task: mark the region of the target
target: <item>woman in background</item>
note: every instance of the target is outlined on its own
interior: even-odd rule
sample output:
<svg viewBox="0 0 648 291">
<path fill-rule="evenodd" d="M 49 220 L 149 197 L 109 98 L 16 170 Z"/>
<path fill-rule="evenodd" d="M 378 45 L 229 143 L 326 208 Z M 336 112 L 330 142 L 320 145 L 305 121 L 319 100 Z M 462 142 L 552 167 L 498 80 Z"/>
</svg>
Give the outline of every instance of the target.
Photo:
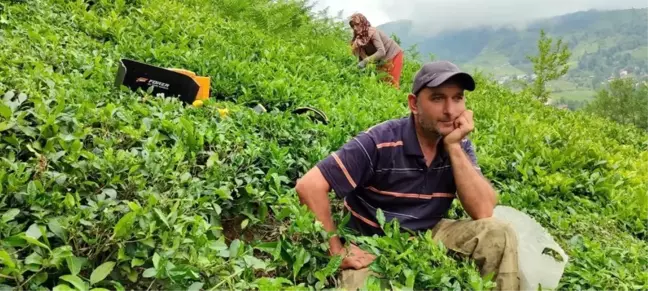
<svg viewBox="0 0 648 291">
<path fill-rule="evenodd" d="M 349 24 L 353 30 L 353 37 L 351 41 L 352 50 L 354 55 L 359 58 L 358 68 L 364 68 L 368 62 L 376 62 L 379 69 L 389 74 L 390 78 L 384 80 L 392 83 L 395 88 L 400 88 L 400 79 L 403 63 L 403 51 L 397 43 L 383 32 L 373 27 L 363 14 L 356 13 L 351 16 Z"/>
</svg>

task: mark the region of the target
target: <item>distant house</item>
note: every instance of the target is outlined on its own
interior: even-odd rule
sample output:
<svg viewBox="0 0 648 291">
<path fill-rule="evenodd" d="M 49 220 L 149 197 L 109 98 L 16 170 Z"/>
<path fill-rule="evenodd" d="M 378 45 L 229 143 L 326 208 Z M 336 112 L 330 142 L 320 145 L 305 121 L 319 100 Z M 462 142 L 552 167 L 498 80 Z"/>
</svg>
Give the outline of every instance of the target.
<svg viewBox="0 0 648 291">
<path fill-rule="evenodd" d="M 510 81 L 510 77 L 508 76 L 504 76 L 502 77 L 501 77 L 498 79 L 498 83 L 501 84 L 508 83 L 506 82 Z"/>
</svg>

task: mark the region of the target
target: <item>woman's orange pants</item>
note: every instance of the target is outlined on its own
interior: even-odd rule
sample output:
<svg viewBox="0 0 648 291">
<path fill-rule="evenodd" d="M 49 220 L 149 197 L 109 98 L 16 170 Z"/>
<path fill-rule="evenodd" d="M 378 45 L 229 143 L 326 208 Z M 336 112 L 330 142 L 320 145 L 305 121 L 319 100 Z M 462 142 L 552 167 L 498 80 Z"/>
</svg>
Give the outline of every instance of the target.
<svg viewBox="0 0 648 291">
<path fill-rule="evenodd" d="M 381 70 L 389 74 L 390 75 L 382 80 L 386 82 L 391 82 L 395 88 L 400 89 L 400 77 L 402 72 L 403 62 L 403 52 L 401 51 L 391 60 L 388 63 L 381 67 Z"/>
</svg>

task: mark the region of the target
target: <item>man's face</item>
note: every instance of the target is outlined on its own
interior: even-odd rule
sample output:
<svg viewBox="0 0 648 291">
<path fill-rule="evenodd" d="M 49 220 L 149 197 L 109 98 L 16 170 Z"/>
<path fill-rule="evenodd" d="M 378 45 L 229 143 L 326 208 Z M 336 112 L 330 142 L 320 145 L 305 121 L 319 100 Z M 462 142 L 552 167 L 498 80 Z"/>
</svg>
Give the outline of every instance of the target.
<svg viewBox="0 0 648 291">
<path fill-rule="evenodd" d="M 410 94 L 409 99 L 410 110 L 414 113 L 418 127 L 426 136 L 445 136 L 454 130 L 454 120 L 465 111 L 464 89 L 458 84 L 453 82 L 447 82 L 435 88 L 425 88 L 419 92 L 418 97 Z"/>
</svg>

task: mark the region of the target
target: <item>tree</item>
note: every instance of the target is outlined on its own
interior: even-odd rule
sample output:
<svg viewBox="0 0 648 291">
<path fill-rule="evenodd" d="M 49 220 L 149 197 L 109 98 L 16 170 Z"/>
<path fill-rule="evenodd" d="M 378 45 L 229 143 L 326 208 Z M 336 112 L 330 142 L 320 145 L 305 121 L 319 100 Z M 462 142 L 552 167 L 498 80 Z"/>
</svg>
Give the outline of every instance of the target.
<svg viewBox="0 0 648 291">
<path fill-rule="evenodd" d="M 400 38 L 394 33 L 392 33 L 390 37 L 400 46 L 402 45 L 402 42 Z"/>
<path fill-rule="evenodd" d="M 420 53 L 418 49 L 418 44 L 415 43 L 408 48 L 406 49 L 406 53 L 411 59 L 416 61 L 420 61 Z"/>
<path fill-rule="evenodd" d="M 624 78 L 622 79 L 615 79 L 611 81 L 607 87 L 597 92 L 596 98 L 583 109 L 586 111 L 604 117 L 608 118 L 616 122 L 624 124 L 632 124 L 644 130 L 648 130 L 648 83 L 644 82 L 639 82 L 632 78 Z"/>
<path fill-rule="evenodd" d="M 546 85 L 549 81 L 556 80 L 566 74 L 569 69 L 568 61 L 571 55 L 566 44 L 560 39 L 558 39 L 555 46 L 552 46 L 554 40 L 546 35 L 543 29 L 540 32 L 540 38 L 537 45 L 538 49 L 538 56 L 526 56 L 532 62 L 534 72 L 537 76 L 530 88 L 531 92 L 542 102 L 548 101 L 549 93 L 546 88 Z"/>
</svg>

